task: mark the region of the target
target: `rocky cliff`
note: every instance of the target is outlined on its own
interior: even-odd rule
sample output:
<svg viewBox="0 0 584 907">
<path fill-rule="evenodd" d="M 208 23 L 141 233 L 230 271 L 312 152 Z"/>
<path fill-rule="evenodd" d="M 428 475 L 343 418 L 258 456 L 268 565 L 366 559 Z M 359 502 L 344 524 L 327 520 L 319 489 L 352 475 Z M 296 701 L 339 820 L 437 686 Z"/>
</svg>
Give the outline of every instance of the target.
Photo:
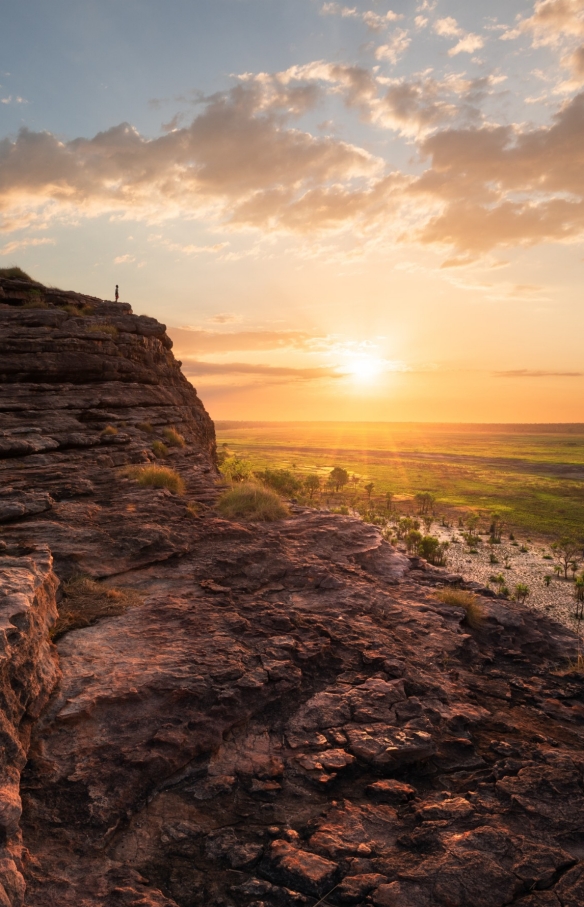
<svg viewBox="0 0 584 907">
<path fill-rule="evenodd" d="M 19 282 L 0 281 L 0 390 L 2 734 L 0 761 L 0 906 L 279 907 L 364 904 L 380 907 L 580 907 L 584 902 L 583 677 L 565 670 L 577 643 L 565 629 L 517 604 L 484 598 L 482 622 L 472 629 L 463 610 L 439 603 L 434 590 L 454 578 L 391 549 L 375 528 L 348 518 L 293 507 L 290 519 L 271 524 L 242 524 L 221 520 L 212 508 L 217 493 L 212 423 L 172 356 L 163 326 L 122 306 Z M 66 612 L 76 575 L 90 576 L 105 599 L 133 595 L 133 606 L 67 633 L 51 644 L 57 609 Z M 173 429 L 185 446 L 170 446 L 164 461 L 183 476 L 185 494 L 139 485 L 127 467 L 154 462 L 153 445 Z"/>
</svg>

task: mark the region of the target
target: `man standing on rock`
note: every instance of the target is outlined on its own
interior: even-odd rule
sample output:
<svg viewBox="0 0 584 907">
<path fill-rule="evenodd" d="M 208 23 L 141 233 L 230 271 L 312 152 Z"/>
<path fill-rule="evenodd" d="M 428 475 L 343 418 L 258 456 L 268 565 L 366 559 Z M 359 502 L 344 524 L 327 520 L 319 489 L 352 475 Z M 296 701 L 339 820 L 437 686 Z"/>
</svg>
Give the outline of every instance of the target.
<svg viewBox="0 0 584 907">
<path fill-rule="evenodd" d="M 117 284 L 116 283 L 115 290 L 115 301 L 118 302 L 119 298 L 119 288 Z"/>
</svg>

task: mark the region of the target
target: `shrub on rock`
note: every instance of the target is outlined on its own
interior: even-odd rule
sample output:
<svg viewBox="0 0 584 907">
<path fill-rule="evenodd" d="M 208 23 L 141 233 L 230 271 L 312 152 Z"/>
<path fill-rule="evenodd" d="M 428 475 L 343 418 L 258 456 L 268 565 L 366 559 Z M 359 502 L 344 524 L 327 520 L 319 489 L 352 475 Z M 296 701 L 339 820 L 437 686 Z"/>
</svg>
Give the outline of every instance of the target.
<svg viewBox="0 0 584 907">
<path fill-rule="evenodd" d="M 252 521 L 272 521 L 282 519 L 288 516 L 289 511 L 275 492 L 270 489 L 251 483 L 241 483 L 227 490 L 218 502 L 217 508 L 220 514 L 229 519 L 244 519 Z"/>
<path fill-rule="evenodd" d="M 131 477 L 135 479 L 139 485 L 146 487 L 168 488 L 171 491 L 178 494 L 183 494 L 185 490 L 184 482 L 180 475 L 175 471 L 166 467 L 150 465 L 151 466 L 140 467 L 134 470 L 130 473 Z"/>
<path fill-rule="evenodd" d="M 473 593 L 465 590 L 457 589 L 442 589 L 435 594 L 438 600 L 448 605 L 463 608 L 466 613 L 466 621 L 471 627 L 476 629 L 482 625 L 484 618 L 484 614 L 477 596 Z"/>
</svg>

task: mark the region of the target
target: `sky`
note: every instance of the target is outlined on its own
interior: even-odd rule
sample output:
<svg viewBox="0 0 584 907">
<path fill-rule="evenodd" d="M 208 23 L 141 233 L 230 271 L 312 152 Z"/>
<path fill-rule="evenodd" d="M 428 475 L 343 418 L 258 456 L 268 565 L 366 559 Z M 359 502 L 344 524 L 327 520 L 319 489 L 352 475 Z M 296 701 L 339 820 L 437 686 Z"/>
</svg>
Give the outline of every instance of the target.
<svg viewBox="0 0 584 907">
<path fill-rule="evenodd" d="M 177 358 L 214 419 L 499 422 L 584 422 L 584 0 L 414 0 L 334 2 L 319 0 L 47 0 L 2 0 L 0 40 L 0 267 L 18 265 L 43 283 L 111 299 L 117 282 L 122 300 L 167 324 Z"/>
</svg>

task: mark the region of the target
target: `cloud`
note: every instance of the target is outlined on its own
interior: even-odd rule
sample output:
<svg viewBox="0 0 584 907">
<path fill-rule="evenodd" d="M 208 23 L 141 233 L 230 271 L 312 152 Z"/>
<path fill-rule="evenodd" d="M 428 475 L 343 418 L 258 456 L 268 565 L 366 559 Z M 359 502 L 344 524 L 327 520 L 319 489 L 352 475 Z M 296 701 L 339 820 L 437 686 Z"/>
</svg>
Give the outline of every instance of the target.
<svg viewBox="0 0 584 907">
<path fill-rule="evenodd" d="M 310 205 L 311 194 L 321 207 L 328 205 L 327 194 L 331 192 L 331 216 L 340 196 L 352 195 L 356 180 L 366 185 L 381 170 L 381 162 L 363 149 L 329 136 L 314 136 L 291 126 L 290 121 L 317 93 L 316 86 L 280 86 L 275 96 L 256 82 L 249 82 L 207 99 L 202 112 L 187 126 L 155 139 L 144 138 L 130 124 L 121 124 L 90 138 L 63 142 L 50 133 L 21 130 L 15 140 L 0 140 L 0 213 L 21 216 L 50 203 L 61 211 L 71 210 L 89 216 L 109 211 L 150 219 L 179 215 L 203 216 L 240 224 L 246 221 L 246 209 L 254 213 L 250 223 L 273 229 L 287 224 L 295 230 L 309 229 L 320 213 Z"/>
<path fill-rule="evenodd" d="M 321 10 L 321 15 L 336 15 L 345 18 L 351 18 L 358 19 L 363 22 L 367 27 L 373 31 L 379 31 L 387 27 L 389 23 L 403 19 L 403 15 L 394 12 L 390 9 L 386 14 L 382 15 L 370 10 L 361 13 L 356 7 L 341 6 L 338 2 L 329 2 L 324 4 Z"/>
<path fill-rule="evenodd" d="M 445 123 L 455 120 L 469 121 L 481 119 L 480 105 L 484 98 L 493 93 L 497 80 L 492 77 L 483 77 L 471 80 L 454 75 L 446 79 L 438 80 L 428 74 L 407 79 L 384 80 L 388 87 L 383 96 L 370 102 L 368 107 L 372 120 L 384 126 L 393 128 L 407 135 L 420 135 Z"/>
<path fill-rule="evenodd" d="M 389 41 L 375 49 L 374 55 L 377 60 L 386 60 L 395 65 L 408 48 L 411 42 L 408 32 L 406 29 L 397 28 L 391 36 Z"/>
<path fill-rule="evenodd" d="M 584 377 L 584 372 L 578 371 L 551 371 L 541 370 L 519 369 L 512 370 L 496 371 L 492 373 L 492 377 L 503 378 L 530 378 L 553 377 L 568 377 L 572 378 L 579 377 Z"/>
<path fill-rule="evenodd" d="M 431 158 L 431 165 L 409 190 L 413 194 L 421 193 L 441 204 L 441 211 L 430 217 L 419 234 L 423 242 L 449 244 L 462 251 L 480 254 L 498 245 L 517 245 L 549 240 L 561 241 L 575 238 L 584 231 L 584 172 L 581 149 L 584 145 L 584 94 L 580 94 L 563 105 L 549 126 L 522 130 L 509 126 L 487 126 L 465 129 L 448 129 L 430 136 L 421 143 L 421 152 Z"/>
<path fill-rule="evenodd" d="M 311 380 L 334 379 L 345 377 L 344 373 L 332 368 L 323 367 L 307 368 L 281 367 L 261 364 L 241 363 L 232 362 L 228 363 L 218 363 L 195 361 L 184 362 L 183 369 L 188 376 L 223 375 L 247 374 L 264 376 L 268 378 L 285 379 L 292 381 L 302 381 Z"/>
<path fill-rule="evenodd" d="M 5 105 L 18 104 L 28 104 L 29 102 L 25 99 L 19 96 L 14 97 L 10 95 L 10 96 L 4 98 L 0 98 L 0 103 Z"/>
<path fill-rule="evenodd" d="M 556 46 L 564 37 L 577 37 L 584 36 L 584 0 L 539 0 L 535 3 L 533 15 L 527 18 L 519 19 L 517 26 L 504 32 L 501 36 L 503 40 L 511 40 L 527 32 L 532 33 L 534 46 Z"/>
<path fill-rule="evenodd" d="M 181 355 L 208 353 L 220 353 L 237 351 L 281 350 L 286 349 L 307 350 L 312 349 L 317 339 L 305 332 L 297 331 L 277 331 L 273 330 L 253 331 L 225 332 L 170 327 L 167 332 L 175 344 L 175 351 Z"/>
<path fill-rule="evenodd" d="M 118 264 L 131 263 L 135 262 L 136 257 L 129 254 L 125 254 L 114 258 L 114 264 Z"/>
<path fill-rule="evenodd" d="M 0 249 L 0 255 L 8 255 L 20 250 L 30 247 L 35 247 L 45 245 L 55 245 L 55 240 L 47 238 L 30 238 L 28 239 L 16 240 L 9 243 Z"/>
<path fill-rule="evenodd" d="M 219 313 L 206 320 L 210 323 L 220 324 L 235 323 L 241 320 L 240 316 L 239 316 L 234 313 Z"/>
<path fill-rule="evenodd" d="M 484 46 L 484 39 L 473 33 L 467 33 L 460 27 L 455 19 L 451 17 L 446 17 L 437 20 L 434 24 L 434 30 L 439 36 L 446 37 L 456 37 L 460 39 L 457 44 L 448 51 L 448 56 L 454 56 L 463 52 L 468 53 L 472 53 Z"/>
</svg>

